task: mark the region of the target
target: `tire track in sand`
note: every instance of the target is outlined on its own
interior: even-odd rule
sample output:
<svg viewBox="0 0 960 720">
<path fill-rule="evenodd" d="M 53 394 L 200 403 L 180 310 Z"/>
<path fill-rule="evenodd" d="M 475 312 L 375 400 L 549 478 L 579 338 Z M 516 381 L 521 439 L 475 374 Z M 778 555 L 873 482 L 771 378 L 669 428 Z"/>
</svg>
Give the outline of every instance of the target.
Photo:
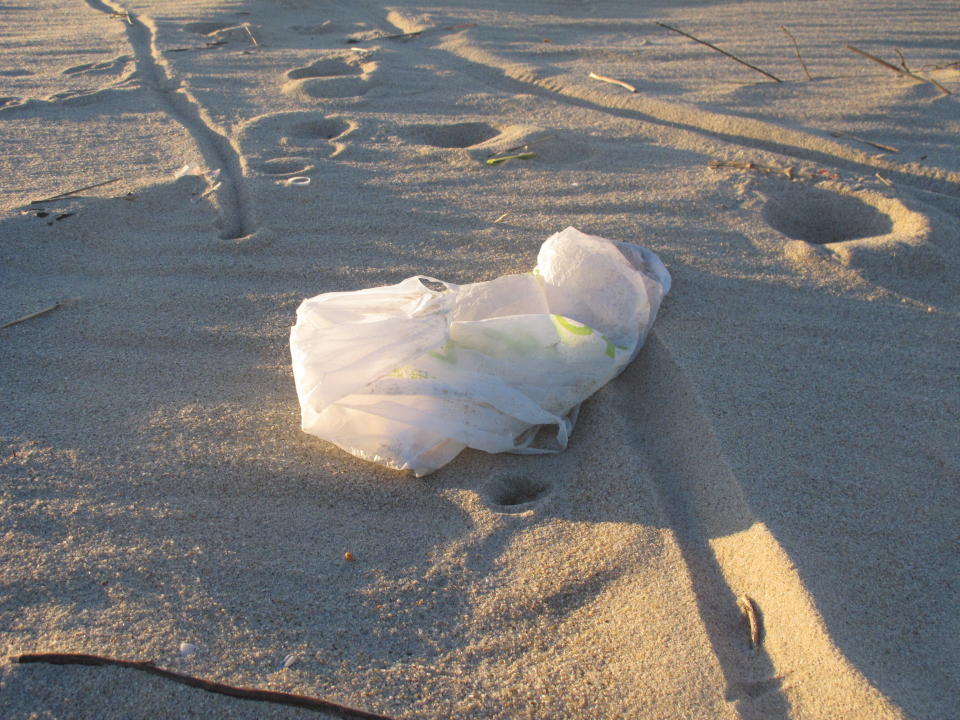
<svg viewBox="0 0 960 720">
<path fill-rule="evenodd" d="M 216 193 L 220 214 L 220 235 L 226 239 L 236 239 L 250 234 L 256 229 L 252 214 L 252 204 L 244 181 L 243 166 L 239 151 L 223 132 L 219 131 L 210 117 L 194 96 L 175 79 L 170 66 L 156 45 L 156 27 L 149 17 L 133 13 L 112 0 L 84 0 L 93 10 L 109 15 L 119 14 L 124 18 L 127 36 L 132 49 L 138 74 L 144 86 L 156 96 L 172 119 L 182 125 L 194 139 L 209 169 L 219 168 L 221 184 Z"/>
</svg>

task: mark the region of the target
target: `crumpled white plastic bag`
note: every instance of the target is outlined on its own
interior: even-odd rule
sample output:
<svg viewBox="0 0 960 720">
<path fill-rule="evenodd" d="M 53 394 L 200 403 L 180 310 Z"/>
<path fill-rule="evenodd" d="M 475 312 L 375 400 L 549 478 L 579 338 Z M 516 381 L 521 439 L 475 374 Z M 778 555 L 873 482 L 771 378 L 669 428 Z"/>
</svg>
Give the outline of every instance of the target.
<svg viewBox="0 0 960 720">
<path fill-rule="evenodd" d="M 581 402 L 621 372 L 640 350 L 671 283 L 669 272 L 651 250 L 586 234 L 570 227 L 543 242 L 534 272 L 460 286 L 417 275 L 395 285 L 350 292 L 325 293 L 302 302 L 291 335 L 292 364 L 302 415 L 302 429 L 362 458 L 421 476 L 442 467 L 467 446 L 488 452 L 544 453 L 564 450 Z M 556 430 L 549 444 L 535 443 L 546 427 Z"/>
</svg>

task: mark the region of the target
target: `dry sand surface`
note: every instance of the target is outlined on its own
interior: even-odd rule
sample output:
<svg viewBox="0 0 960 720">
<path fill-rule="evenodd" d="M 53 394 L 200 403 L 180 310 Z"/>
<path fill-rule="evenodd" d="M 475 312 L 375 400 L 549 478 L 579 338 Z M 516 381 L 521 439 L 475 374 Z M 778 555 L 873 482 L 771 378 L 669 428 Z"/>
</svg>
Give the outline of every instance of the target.
<svg viewBox="0 0 960 720">
<path fill-rule="evenodd" d="M 0 324 L 69 299 L 62 307 L 0 331 L 0 717 L 13 718 L 318 717 L 312 712 L 217 696 L 131 670 L 12 663 L 21 652 L 84 652 L 136 660 L 227 683 L 323 697 L 395 718 L 957 718 L 960 692 L 958 290 L 960 267 L 960 12 L 953 1 L 798 2 L 505 0 L 392 6 L 353 0 L 16 0 L 0 5 Z M 568 451 L 551 457 L 493 456 L 471 450 L 421 480 L 366 464 L 300 431 L 287 339 L 300 300 L 320 293 L 390 284 L 419 273 L 462 283 L 530 269 L 545 237 L 570 225 L 595 235 L 643 244 L 659 253 L 675 279 L 646 348 L 626 372 L 585 403 Z M 779 83 L 655 22 L 659 21 L 707 40 L 783 80 Z M 762 643 L 754 649 L 736 600 L 744 594 L 755 604 Z M 488 154 L 527 144 L 536 157 L 487 166 Z M 918 80 L 847 50 L 850 44 L 899 66 L 898 47 Z M 113 179 L 109 184 L 34 205 L 30 201 Z M 174 173 L 188 162 L 220 176 Z M 592 78 L 591 72 L 627 82 L 637 91 Z"/>
</svg>

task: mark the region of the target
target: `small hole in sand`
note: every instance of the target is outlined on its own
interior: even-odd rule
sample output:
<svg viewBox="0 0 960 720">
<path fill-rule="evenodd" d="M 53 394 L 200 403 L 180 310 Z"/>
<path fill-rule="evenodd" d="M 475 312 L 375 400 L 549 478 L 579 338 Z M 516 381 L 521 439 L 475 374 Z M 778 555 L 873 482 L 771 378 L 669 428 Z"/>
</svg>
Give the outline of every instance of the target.
<svg viewBox="0 0 960 720">
<path fill-rule="evenodd" d="M 894 227 L 890 216 L 856 197 L 823 189 L 795 185 L 781 192 L 769 196 L 763 210 L 763 217 L 772 227 L 790 238 L 816 244 L 834 243 L 889 234 Z"/>
<path fill-rule="evenodd" d="M 523 476 L 507 476 L 496 479 L 490 486 L 489 499 L 492 504 L 499 506 L 502 512 L 521 512 L 527 510 L 529 504 L 544 497 L 550 491 L 550 485 L 546 481 Z"/>
<path fill-rule="evenodd" d="M 498 129 L 486 123 L 460 123 L 449 125 L 414 125 L 409 128 L 409 136 L 414 140 L 430 146 L 445 148 L 466 148 L 483 142 L 500 134 Z"/>
</svg>

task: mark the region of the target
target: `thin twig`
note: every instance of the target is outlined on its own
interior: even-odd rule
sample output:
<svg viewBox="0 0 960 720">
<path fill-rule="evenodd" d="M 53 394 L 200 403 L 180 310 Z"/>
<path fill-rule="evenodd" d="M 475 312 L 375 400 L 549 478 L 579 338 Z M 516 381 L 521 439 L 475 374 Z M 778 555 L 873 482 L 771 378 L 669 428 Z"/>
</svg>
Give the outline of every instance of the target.
<svg viewBox="0 0 960 720">
<path fill-rule="evenodd" d="M 212 692 L 238 698 L 261 701 L 335 713 L 346 718 L 359 718 L 365 720 L 394 720 L 389 717 L 346 706 L 324 699 L 281 692 L 234 686 L 203 679 L 157 667 L 149 661 L 130 661 L 89 654 L 57 653 L 42 653 L 40 654 L 26 654 L 13 657 L 13 661 L 21 664 L 32 663 L 45 663 L 63 665 L 117 666 L 141 671 L 169 679 L 175 682 Z"/>
<path fill-rule="evenodd" d="M 889 187 L 894 187 L 893 182 L 883 176 L 878 172 L 876 172 L 875 175 L 880 182 Z"/>
<path fill-rule="evenodd" d="M 589 77 L 596 80 L 617 85 L 626 89 L 632 93 L 636 93 L 637 91 L 635 87 L 625 82 L 606 76 L 591 72 L 590 71 Z"/>
<path fill-rule="evenodd" d="M 746 595 L 742 595 L 737 598 L 737 603 L 738 607 L 747 620 L 749 628 L 751 648 L 755 649 L 760 646 L 761 636 L 761 629 L 756 607 L 753 600 Z"/>
<path fill-rule="evenodd" d="M 792 180 L 795 178 L 794 170 L 793 166 L 785 167 L 769 166 L 755 163 L 751 161 L 731 161 L 711 160 L 708 165 L 712 168 L 730 168 L 746 170 L 751 170 L 768 174 L 781 174 Z"/>
<path fill-rule="evenodd" d="M 884 151 L 896 153 L 901 152 L 898 148 L 871 141 L 848 133 L 837 131 L 831 131 L 830 134 L 835 137 L 845 137 L 863 143 L 870 145 Z"/>
<path fill-rule="evenodd" d="M 920 71 L 927 72 L 945 69 L 948 68 L 960 68 L 960 61 L 953 61 L 948 63 L 938 64 L 931 64 L 920 67 Z"/>
<path fill-rule="evenodd" d="M 419 36 L 428 30 L 450 31 L 475 27 L 477 23 L 462 23 L 436 28 L 426 28 L 422 30 L 403 33 L 386 35 L 380 35 L 373 38 L 369 38 L 370 41 L 388 39 L 392 40 L 413 38 Z M 358 43 L 368 41 L 363 39 L 354 37 L 348 37 L 346 43 Z"/>
<path fill-rule="evenodd" d="M 71 302 L 73 298 L 61 301 L 50 306 L 8 322 L 0 326 L 1 330 L 26 321 L 46 314 L 56 310 Z"/>
<path fill-rule="evenodd" d="M 808 80 L 813 80 L 804 61 L 801 55 L 798 42 L 791 32 L 783 25 L 781 25 L 781 30 L 787 34 L 794 44 L 797 57 L 805 73 Z"/>
<path fill-rule="evenodd" d="M 932 84 L 944 93 L 949 95 L 953 93 L 938 82 L 930 78 L 925 78 L 914 73 L 896 66 L 882 59 L 851 45 L 846 45 L 848 49 L 889 69 L 899 74 L 924 82 Z"/>
<path fill-rule="evenodd" d="M 753 70 L 762 74 L 770 78 L 779 83 L 782 82 L 779 78 L 735 56 L 728 52 L 717 47 L 690 34 L 673 27 L 657 21 L 656 24 L 664 28 L 685 36 L 718 52 Z"/>
<path fill-rule="evenodd" d="M 894 48 L 894 49 L 898 56 L 900 60 L 900 66 L 908 73 L 913 73 L 907 65 L 903 54 L 899 48 Z"/>
<path fill-rule="evenodd" d="M 247 33 L 254 46 L 255 47 L 259 47 L 259 43 L 254 36 L 250 28 L 249 23 L 243 23 L 242 26 Z"/>
<path fill-rule="evenodd" d="M 115 178 L 109 180 L 79 188 L 38 200 L 34 200 L 29 204 L 40 204 L 70 196 L 83 191 L 99 187 L 119 181 L 122 178 Z"/>
<path fill-rule="evenodd" d="M 410 38 L 417 37 L 423 33 L 423 29 L 419 31 L 414 31 L 405 33 L 386 35 L 380 36 L 375 39 L 406 39 Z"/>
</svg>

